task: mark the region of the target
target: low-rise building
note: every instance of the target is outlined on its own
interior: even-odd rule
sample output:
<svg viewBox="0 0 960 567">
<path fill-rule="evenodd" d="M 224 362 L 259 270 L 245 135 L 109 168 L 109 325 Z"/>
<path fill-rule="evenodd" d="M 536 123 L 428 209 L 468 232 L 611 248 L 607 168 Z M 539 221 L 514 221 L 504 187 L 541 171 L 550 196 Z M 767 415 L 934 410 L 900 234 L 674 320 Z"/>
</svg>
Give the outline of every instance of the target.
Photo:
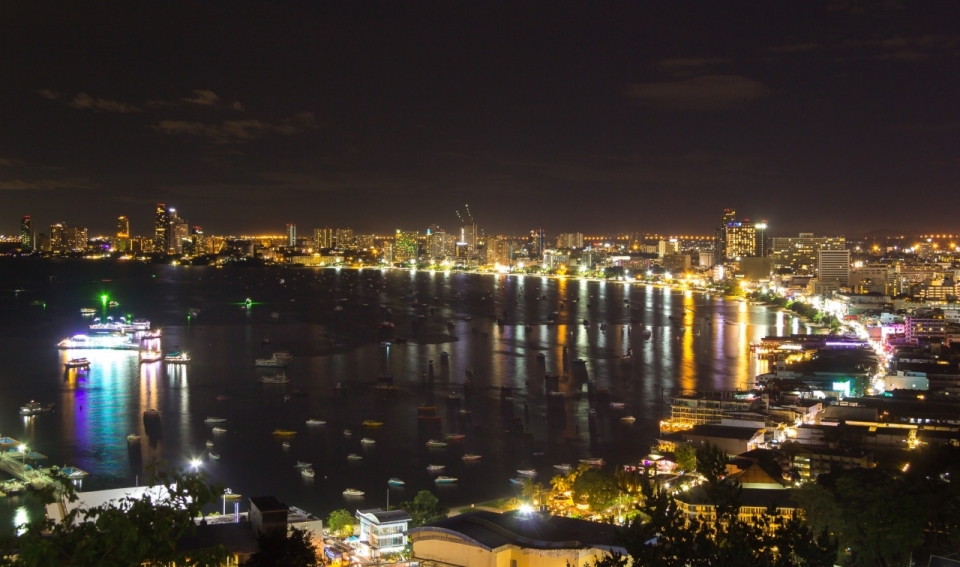
<svg viewBox="0 0 960 567">
<path fill-rule="evenodd" d="M 712 425 L 697 425 L 681 433 L 684 440 L 696 447 L 704 446 L 708 444 L 714 445 L 729 455 L 737 455 L 754 449 L 764 444 L 765 428 Z"/>
<path fill-rule="evenodd" d="M 406 533 L 409 523 L 412 519 L 408 513 L 402 510 L 392 510 L 386 511 L 379 509 L 357 510 L 356 515 L 360 522 L 359 547 L 360 555 L 375 559 L 379 559 L 383 554 L 396 553 L 402 551 L 408 543 Z"/>
</svg>

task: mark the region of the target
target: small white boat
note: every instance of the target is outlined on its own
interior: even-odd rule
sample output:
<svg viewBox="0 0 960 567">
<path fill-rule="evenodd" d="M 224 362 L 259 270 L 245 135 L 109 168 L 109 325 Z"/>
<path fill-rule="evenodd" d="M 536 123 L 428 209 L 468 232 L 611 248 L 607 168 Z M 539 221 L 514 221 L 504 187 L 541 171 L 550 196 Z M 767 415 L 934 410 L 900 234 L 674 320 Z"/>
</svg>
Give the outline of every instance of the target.
<svg viewBox="0 0 960 567">
<path fill-rule="evenodd" d="M 160 328 L 150 331 L 143 332 L 141 336 L 141 340 L 146 340 L 157 339 L 162 337 L 162 332 Z"/>
<path fill-rule="evenodd" d="M 285 376 L 286 375 L 282 372 L 272 376 L 264 376 L 259 379 L 259 382 L 265 384 L 282 384 L 289 383 L 289 379 Z"/>
<path fill-rule="evenodd" d="M 268 358 L 259 358 L 255 359 L 254 367 L 277 368 L 282 368 L 286 366 L 289 362 L 289 360 L 278 358 L 275 354 Z"/>
<path fill-rule="evenodd" d="M 84 477 L 88 476 L 88 473 L 78 468 L 74 467 L 65 467 L 62 471 L 68 478 L 73 479 L 80 479 Z"/>
<path fill-rule="evenodd" d="M 87 316 L 91 316 L 95 314 L 96 310 L 92 308 L 81 308 L 80 311 L 81 314 Z"/>
<path fill-rule="evenodd" d="M 636 419 L 634 416 L 625 416 L 620 418 L 620 422 L 630 424 L 635 423 Z"/>
<path fill-rule="evenodd" d="M 458 479 L 454 477 L 439 476 L 433 480 L 437 484 L 451 484 L 456 483 Z"/>
<path fill-rule="evenodd" d="M 469 415 L 471 414 L 471 410 L 466 409 L 462 409 L 458 411 L 460 415 Z"/>
<path fill-rule="evenodd" d="M 226 418 L 214 417 L 209 417 L 205 418 L 205 423 L 222 423 L 227 421 L 227 419 Z"/>
<path fill-rule="evenodd" d="M 427 447 L 436 448 L 443 448 L 447 446 L 447 443 L 442 441 L 431 439 L 426 443 Z"/>
<path fill-rule="evenodd" d="M 586 459 L 580 459 L 581 463 L 593 466 L 603 466 L 606 462 L 601 458 L 588 458 Z"/>
<path fill-rule="evenodd" d="M 227 431 L 227 429 L 222 427 L 214 427 L 212 431 L 215 433 L 226 433 Z"/>
<path fill-rule="evenodd" d="M 281 443 L 282 448 L 287 449 L 288 449 L 292 446 L 291 445 L 290 443 L 285 441 Z"/>
<path fill-rule="evenodd" d="M 446 440 L 451 441 L 461 441 L 465 439 L 465 434 L 447 434 L 445 437 Z"/>
<path fill-rule="evenodd" d="M 20 415 L 29 416 L 52 411 L 56 404 L 54 403 L 42 404 L 31 400 L 29 403 L 21 407 L 19 411 Z"/>
<path fill-rule="evenodd" d="M 345 429 L 343 432 L 344 436 L 348 437 L 352 436 L 352 431 L 348 429 Z"/>
<path fill-rule="evenodd" d="M 301 470 L 301 475 L 308 478 L 312 478 L 315 477 L 315 471 L 311 468 L 305 468 Z"/>
<path fill-rule="evenodd" d="M 360 455 L 353 453 L 352 453 L 347 456 L 348 461 L 349 460 L 354 461 L 358 461 L 363 459 L 364 458 Z"/>
<path fill-rule="evenodd" d="M 141 440 L 141 436 L 136 434 L 130 434 L 125 438 L 130 442 L 138 442 Z"/>
<path fill-rule="evenodd" d="M 357 489 L 349 488 L 343 491 L 343 496 L 363 496 L 365 493 L 362 491 Z"/>
<path fill-rule="evenodd" d="M 513 478 L 509 479 L 512 484 L 517 485 L 522 485 L 525 483 L 524 479 L 516 478 Z"/>
<path fill-rule="evenodd" d="M 214 446 L 214 444 L 212 441 L 208 440 L 207 442 L 206 440 L 205 446 L 209 448 Z"/>
<path fill-rule="evenodd" d="M 405 486 L 405 482 L 402 480 L 398 478 L 395 477 L 388 480 L 388 485 L 393 486 Z"/>
<path fill-rule="evenodd" d="M 482 456 L 477 454 L 465 454 L 461 457 L 464 462 L 469 462 L 481 460 Z"/>
<path fill-rule="evenodd" d="M 445 469 L 445 465 L 434 465 L 432 464 L 427 466 L 427 471 L 430 472 L 436 472 L 441 471 Z"/>
<path fill-rule="evenodd" d="M 609 404 L 611 408 L 616 409 L 623 409 L 625 406 L 625 404 L 621 402 L 612 402 Z"/>
<path fill-rule="evenodd" d="M 364 438 L 360 440 L 361 444 L 368 445 L 372 445 L 376 444 L 376 442 L 373 438 Z"/>
<path fill-rule="evenodd" d="M 190 357 L 186 353 L 180 352 L 174 352 L 168 354 L 164 357 L 164 361 L 169 364 L 189 364 L 191 361 Z"/>
<path fill-rule="evenodd" d="M 150 363 L 160 361 L 163 357 L 162 353 L 159 351 L 150 350 L 140 351 L 139 359 L 141 363 Z"/>
<path fill-rule="evenodd" d="M 304 461 L 299 461 L 295 464 L 295 468 L 302 469 L 307 469 L 312 467 L 312 463 L 302 462 Z"/>
<path fill-rule="evenodd" d="M 306 422 L 307 425 L 325 425 L 326 423 L 325 421 L 317 419 L 308 419 Z"/>
<path fill-rule="evenodd" d="M 572 466 L 569 464 L 564 463 L 560 464 L 556 464 L 552 466 L 558 470 L 567 472 L 568 471 L 572 470 Z"/>
<path fill-rule="evenodd" d="M 68 360 L 65 364 L 65 368 L 89 368 L 90 364 L 89 360 L 86 358 L 75 358 Z"/>
<path fill-rule="evenodd" d="M 537 471 L 532 469 L 519 469 L 518 468 L 517 473 L 523 476 L 535 476 L 537 475 Z"/>
<path fill-rule="evenodd" d="M 208 453 L 208 455 L 211 459 L 215 460 L 219 460 L 220 459 L 220 455 L 219 454 L 214 452 L 212 452 Z"/>
</svg>

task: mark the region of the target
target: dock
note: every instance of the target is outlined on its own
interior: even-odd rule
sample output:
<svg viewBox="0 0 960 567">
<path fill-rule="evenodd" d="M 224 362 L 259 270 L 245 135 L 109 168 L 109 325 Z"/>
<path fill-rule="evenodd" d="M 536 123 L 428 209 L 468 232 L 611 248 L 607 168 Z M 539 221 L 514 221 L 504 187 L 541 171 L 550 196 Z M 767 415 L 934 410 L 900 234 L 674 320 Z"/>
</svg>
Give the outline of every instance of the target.
<svg viewBox="0 0 960 567">
<path fill-rule="evenodd" d="M 24 455 L 17 451 L 9 451 L 0 454 L 0 469 L 32 488 L 37 489 L 52 488 L 59 494 L 65 492 L 65 486 L 64 482 L 51 476 L 46 470 L 38 470 L 23 462 Z"/>
</svg>

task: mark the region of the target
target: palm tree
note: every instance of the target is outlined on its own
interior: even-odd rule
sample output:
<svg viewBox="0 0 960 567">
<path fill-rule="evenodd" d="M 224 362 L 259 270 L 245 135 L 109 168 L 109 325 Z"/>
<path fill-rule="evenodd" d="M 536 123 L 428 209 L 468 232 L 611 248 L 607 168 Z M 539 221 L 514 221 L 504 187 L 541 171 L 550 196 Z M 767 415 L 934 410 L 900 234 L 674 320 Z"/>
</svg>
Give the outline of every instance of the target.
<svg viewBox="0 0 960 567">
<path fill-rule="evenodd" d="M 555 493 L 562 494 L 570 490 L 570 484 L 566 476 L 557 474 L 553 477 L 550 482 L 552 489 Z"/>
</svg>

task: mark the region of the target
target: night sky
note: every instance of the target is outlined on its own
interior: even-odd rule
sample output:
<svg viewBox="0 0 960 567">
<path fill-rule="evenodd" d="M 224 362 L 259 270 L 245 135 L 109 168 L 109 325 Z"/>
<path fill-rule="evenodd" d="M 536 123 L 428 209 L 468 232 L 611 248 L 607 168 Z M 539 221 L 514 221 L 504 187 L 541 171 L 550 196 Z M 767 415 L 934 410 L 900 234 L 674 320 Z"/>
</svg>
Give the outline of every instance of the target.
<svg viewBox="0 0 960 567">
<path fill-rule="evenodd" d="M 735 207 L 742 216 L 769 221 L 773 235 L 805 231 L 852 235 L 877 229 L 947 231 L 957 228 L 960 197 L 960 5 L 956 2 L 537 2 L 230 2 L 5 2 L 0 11 L 0 234 L 17 233 L 20 215 L 32 214 L 37 231 L 56 221 L 89 226 L 91 234 L 114 232 L 117 215 L 129 215 L 134 234 L 149 234 L 154 204 L 163 200 L 207 233 L 282 233 L 284 222 L 296 222 L 302 235 L 319 226 L 351 226 L 357 233 L 421 230 L 434 223 L 453 229 L 466 202 L 486 233 L 520 233 L 539 226 L 548 231 L 711 233 L 724 207 Z"/>
</svg>

